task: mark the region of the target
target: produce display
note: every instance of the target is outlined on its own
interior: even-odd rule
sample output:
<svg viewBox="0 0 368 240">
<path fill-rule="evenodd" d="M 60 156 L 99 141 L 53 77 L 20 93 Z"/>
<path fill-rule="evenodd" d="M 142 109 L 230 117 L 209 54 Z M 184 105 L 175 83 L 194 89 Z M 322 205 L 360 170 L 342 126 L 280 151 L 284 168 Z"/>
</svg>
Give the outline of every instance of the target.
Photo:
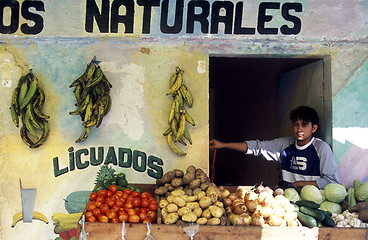
<svg viewBox="0 0 368 240">
<path fill-rule="evenodd" d="M 160 215 L 164 224 L 172 224 L 195 223 L 203 225 L 227 225 L 227 220 L 223 203 L 221 201 L 221 194 L 220 190 L 215 184 L 211 183 L 209 178 L 202 169 L 189 166 L 185 173 L 178 169 L 173 170 L 166 173 L 159 179 L 156 182 L 158 186 L 155 193 L 159 198 Z"/>
<path fill-rule="evenodd" d="M 188 106 L 190 109 L 193 105 L 193 97 L 191 92 L 189 88 L 185 85 L 183 77 L 183 70 L 177 67 L 175 72 L 172 76 L 169 83 L 170 89 L 165 95 L 171 95 L 173 99 L 171 106 L 169 115 L 168 120 L 169 127 L 163 134 L 167 139 L 168 144 L 171 150 L 182 157 L 187 153 L 178 147 L 177 143 L 180 143 L 185 146 L 187 145 L 186 140 L 190 144 L 192 144 L 192 139 L 187 127 L 187 122 L 193 126 L 195 126 L 195 122 L 186 109 L 185 106 Z"/>
<path fill-rule="evenodd" d="M 19 79 L 17 87 L 13 90 L 10 109 L 11 113 L 11 117 L 16 127 L 20 127 L 19 120 L 20 118 L 22 121 L 22 125 L 20 131 L 20 135 L 24 143 L 28 145 L 31 148 L 39 148 L 47 139 L 50 131 L 47 119 L 51 118 L 42 112 L 45 101 L 45 93 L 39 86 L 39 80 L 31 71 Z"/>
<path fill-rule="evenodd" d="M 75 87 L 74 94 L 76 99 L 76 103 L 77 109 L 69 113 L 71 115 L 79 115 L 83 123 L 84 129 L 83 133 L 76 141 L 77 143 L 85 141 L 88 137 L 93 126 L 99 127 L 101 124 L 104 116 L 106 116 L 110 110 L 111 104 L 110 90 L 112 86 L 108 80 L 100 67 L 96 61 L 92 60 L 88 65 L 84 73 L 72 83 L 69 87 Z"/>
</svg>

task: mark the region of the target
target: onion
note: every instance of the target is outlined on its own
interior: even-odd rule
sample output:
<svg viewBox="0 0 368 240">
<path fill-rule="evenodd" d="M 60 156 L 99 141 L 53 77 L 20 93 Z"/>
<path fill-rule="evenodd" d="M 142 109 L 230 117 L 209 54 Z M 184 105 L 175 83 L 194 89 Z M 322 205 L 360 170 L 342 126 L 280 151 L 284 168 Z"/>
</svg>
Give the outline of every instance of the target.
<svg viewBox="0 0 368 240">
<path fill-rule="evenodd" d="M 244 204 L 244 201 L 240 199 L 235 199 L 232 203 L 232 208 L 234 209 L 239 205 Z"/>
<path fill-rule="evenodd" d="M 264 200 L 266 197 L 273 196 L 271 195 L 266 191 L 262 191 L 264 192 L 259 193 L 258 198 L 258 202 L 260 203 L 264 203 Z"/>
<path fill-rule="evenodd" d="M 266 207 L 262 207 L 260 210 L 260 214 L 264 217 L 267 218 L 271 216 L 273 213 L 273 209 L 271 207 L 267 206 L 264 206 Z"/>
<path fill-rule="evenodd" d="M 271 215 L 268 222 L 271 226 L 279 226 L 283 223 L 283 219 L 280 217 L 276 215 Z"/>
<path fill-rule="evenodd" d="M 275 188 L 274 195 L 274 196 L 281 195 L 283 195 L 284 192 L 282 188 L 277 188 L 276 190 Z"/>
<path fill-rule="evenodd" d="M 260 214 L 256 213 L 257 214 L 253 214 L 252 219 L 251 225 L 256 226 L 261 226 L 265 223 L 264 219 Z"/>
<path fill-rule="evenodd" d="M 274 215 L 278 216 L 282 218 L 284 216 L 285 212 L 285 211 L 283 207 L 279 205 L 275 205 L 273 208 L 274 211 Z"/>
<path fill-rule="evenodd" d="M 258 199 L 258 194 L 252 191 L 249 191 L 245 193 L 244 197 L 244 201 L 254 200 Z"/>
<path fill-rule="evenodd" d="M 252 217 L 248 214 L 244 215 L 246 216 L 242 216 L 243 218 L 244 225 L 251 225 L 252 219 Z"/>
<path fill-rule="evenodd" d="M 233 201 L 239 197 L 235 194 L 237 193 L 230 193 L 228 196 L 228 198 L 232 200 Z"/>
<path fill-rule="evenodd" d="M 232 200 L 228 198 L 224 198 L 223 201 L 223 202 L 225 206 L 225 207 L 233 205 L 232 204 Z"/>
<path fill-rule="evenodd" d="M 241 204 L 237 205 L 234 209 L 234 213 L 239 215 L 246 212 L 247 210 L 247 208 L 245 204 Z"/>
<path fill-rule="evenodd" d="M 270 206 L 274 205 L 275 201 L 274 197 L 270 195 L 266 197 L 263 201 L 264 206 Z"/>
<path fill-rule="evenodd" d="M 233 225 L 244 225 L 244 221 L 242 217 L 239 217 L 241 216 L 236 214 L 232 214 L 229 216 L 229 220 L 232 226 Z"/>
<path fill-rule="evenodd" d="M 254 200 L 250 200 L 245 203 L 247 208 L 250 213 L 252 213 L 256 211 L 258 203 L 257 205 L 257 202 Z"/>
</svg>

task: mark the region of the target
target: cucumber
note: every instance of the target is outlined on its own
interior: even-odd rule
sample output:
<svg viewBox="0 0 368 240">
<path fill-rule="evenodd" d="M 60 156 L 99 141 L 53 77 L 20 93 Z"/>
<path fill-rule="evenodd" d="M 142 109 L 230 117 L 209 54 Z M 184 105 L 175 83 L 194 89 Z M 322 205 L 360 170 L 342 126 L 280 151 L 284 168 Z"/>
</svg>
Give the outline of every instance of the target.
<svg viewBox="0 0 368 240">
<path fill-rule="evenodd" d="M 300 208 L 300 212 L 301 212 L 308 215 L 313 217 L 314 218 L 318 221 L 323 221 L 325 217 L 325 214 L 320 211 L 319 209 L 315 209 L 304 206 L 301 206 Z"/>
<path fill-rule="evenodd" d="M 299 206 L 299 207 L 304 206 L 311 208 L 316 209 L 320 207 L 320 204 L 317 203 L 309 200 L 298 200 L 300 201 L 296 201 L 295 204 Z"/>
<path fill-rule="evenodd" d="M 297 212 L 297 217 L 299 221 L 300 221 L 303 226 L 306 226 L 311 228 L 313 227 L 317 227 L 318 225 L 316 219 L 308 215 L 301 212 Z"/>
<path fill-rule="evenodd" d="M 335 227 L 336 225 L 335 221 L 332 219 L 328 211 L 320 210 L 325 216 L 324 220 L 321 222 L 328 227 Z"/>
</svg>

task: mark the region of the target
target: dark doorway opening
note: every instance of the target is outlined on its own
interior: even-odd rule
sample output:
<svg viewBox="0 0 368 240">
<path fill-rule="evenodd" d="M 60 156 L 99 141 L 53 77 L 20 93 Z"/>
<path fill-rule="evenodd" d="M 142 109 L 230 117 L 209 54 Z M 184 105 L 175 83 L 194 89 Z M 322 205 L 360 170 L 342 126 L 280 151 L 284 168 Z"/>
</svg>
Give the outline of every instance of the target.
<svg viewBox="0 0 368 240">
<path fill-rule="evenodd" d="M 267 58 L 253 57 L 247 58 L 219 57 L 210 57 L 209 63 L 210 93 L 210 138 L 215 138 L 224 142 L 239 142 L 252 139 L 269 140 L 280 136 L 280 103 L 288 101 L 289 97 L 282 99 L 282 95 L 288 96 L 296 93 L 293 92 L 281 92 L 280 98 L 280 77 L 284 72 L 289 72 L 317 61 L 326 62 L 320 58 Z M 216 156 L 210 150 L 210 175 L 217 185 L 251 185 L 262 182 L 270 186 L 276 186 L 279 178 L 279 164 L 275 162 L 269 162 L 259 157 L 248 156 L 243 153 L 225 149 L 216 150 Z M 319 105 L 324 109 L 329 104 L 328 95 L 329 91 L 325 91 L 322 101 L 326 101 Z M 303 78 L 314 78 L 313 73 L 303 74 Z M 328 75 L 325 70 L 322 70 L 322 80 Z M 322 118 L 327 121 L 331 115 L 327 114 Z M 328 130 L 323 135 L 328 137 Z M 321 83 L 324 87 L 329 84 Z M 327 66 L 323 63 L 323 69 Z M 311 101 L 302 99 L 308 103 Z M 296 75 L 300 75 L 298 70 Z M 216 160 L 213 164 L 214 156 Z M 310 88 L 309 84 L 306 88 Z"/>
</svg>

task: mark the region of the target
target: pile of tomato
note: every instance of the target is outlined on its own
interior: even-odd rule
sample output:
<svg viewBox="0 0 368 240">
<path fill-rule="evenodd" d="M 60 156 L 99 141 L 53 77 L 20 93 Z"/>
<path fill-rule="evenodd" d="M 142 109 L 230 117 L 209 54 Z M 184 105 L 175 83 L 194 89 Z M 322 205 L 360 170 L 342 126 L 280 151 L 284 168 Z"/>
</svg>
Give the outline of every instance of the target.
<svg viewBox="0 0 368 240">
<path fill-rule="evenodd" d="M 85 217 L 87 222 L 104 222 L 119 223 L 123 222 L 130 223 L 155 223 L 157 220 L 157 210 L 158 206 L 157 201 L 150 192 L 144 192 L 132 191 L 131 189 L 127 188 L 122 191 L 118 190 L 118 186 L 114 185 L 111 185 L 108 190 L 100 190 L 97 192 L 92 192 L 89 197 L 89 202 L 86 207 Z"/>
</svg>

